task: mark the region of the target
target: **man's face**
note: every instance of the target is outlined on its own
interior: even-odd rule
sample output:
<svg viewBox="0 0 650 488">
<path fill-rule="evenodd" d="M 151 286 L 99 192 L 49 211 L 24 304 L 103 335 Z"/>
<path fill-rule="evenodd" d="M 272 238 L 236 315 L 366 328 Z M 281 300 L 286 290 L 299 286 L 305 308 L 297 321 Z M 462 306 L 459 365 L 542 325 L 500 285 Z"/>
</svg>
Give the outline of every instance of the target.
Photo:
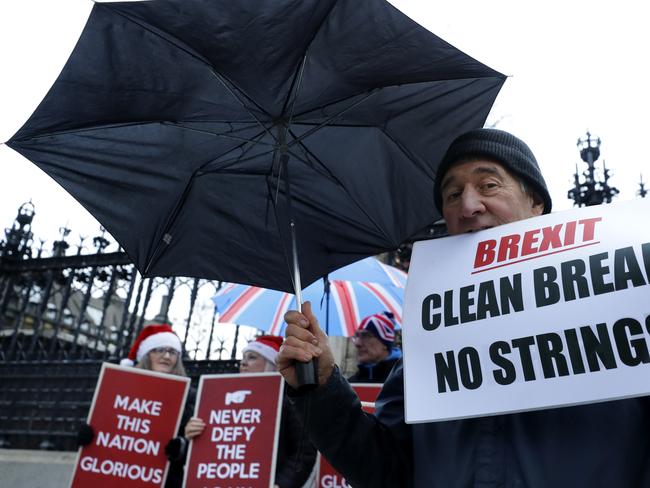
<svg viewBox="0 0 650 488">
<path fill-rule="evenodd" d="M 353 338 L 353 342 L 357 350 L 358 362 L 364 364 L 373 364 L 379 362 L 389 355 L 388 349 L 373 333 L 366 330 L 357 331 L 357 332 Z"/>
<path fill-rule="evenodd" d="M 508 172 L 500 163 L 482 159 L 454 164 L 446 173 L 441 185 L 443 214 L 449 233 L 453 235 L 481 230 L 543 214 L 543 203 L 540 199 L 534 198 L 523 190 L 519 181 Z"/>
</svg>

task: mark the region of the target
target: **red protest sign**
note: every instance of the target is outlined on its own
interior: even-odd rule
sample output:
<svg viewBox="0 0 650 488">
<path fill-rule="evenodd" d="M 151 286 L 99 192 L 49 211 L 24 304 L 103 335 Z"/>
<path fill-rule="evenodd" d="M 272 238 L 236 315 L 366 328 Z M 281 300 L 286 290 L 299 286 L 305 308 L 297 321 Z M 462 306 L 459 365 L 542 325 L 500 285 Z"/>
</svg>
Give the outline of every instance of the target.
<svg viewBox="0 0 650 488">
<path fill-rule="evenodd" d="M 370 383 L 354 383 L 350 385 L 356 393 L 362 403 L 363 410 L 369 413 L 374 413 L 375 408 L 374 404 L 384 384 Z"/>
<path fill-rule="evenodd" d="M 265 488 L 273 486 L 277 448 L 277 441 L 282 403 L 283 379 L 278 373 L 261 373 L 257 374 L 213 375 L 201 376 L 194 415 L 206 421 L 206 428 L 201 435 L 192 440 L 186 464 L 184 487 L 188 488 L 223 487 L 254 488 Z"/>
<path fill-rule="evenodd" d="M 318 488 L 350 488 L 343 476 L 334 469 L 324 456 L 319 453 L 317 462 L 318 464 Z M 374 413 L 375 407 L 375 402 L 384 384 L 359 383 L 357 384 L 351 384 L 351 386 L 361 401 L 363 410 L 369 413 Z"/>
<path fill-rule="evenodd" d="M 133 488 L 163 486 L 168 468 L 164 448 L 167 442 L 176 435 L 190 382 L 188 378 L 103 363 L 88 418 L 95 434 L 91 443 L 79 450 L 71 484 L 72 488 L 92 487 L 98 488 L 119 486 Z"/>
<path fill-rule="evenodd" d="M 325 458 L 319 452 L 318 457 L 319 468 L 318 469 L 318 488 L 348 488 L 350 487 L 343 476 L 334 469 Z"/>
</svg>

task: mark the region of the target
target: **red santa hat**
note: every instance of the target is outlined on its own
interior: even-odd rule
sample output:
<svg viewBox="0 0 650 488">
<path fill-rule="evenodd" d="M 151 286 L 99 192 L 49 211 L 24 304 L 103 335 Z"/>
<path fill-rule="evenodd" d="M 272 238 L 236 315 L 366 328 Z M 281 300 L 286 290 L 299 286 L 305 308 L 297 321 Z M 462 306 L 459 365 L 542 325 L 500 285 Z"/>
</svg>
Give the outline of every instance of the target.
<svg viewBox="0 0 650 488">
<path fill-rule="evenodd" d="M 269 335 L 263 335 L 256 338 L 255 340 L 248 343 L 243 350 L 243 353 L 250 351 L 256 352 L 265 358 L 265 359 L 273 364 L 276 364 L 276 360 L 279 353 L 279 350 L 283 342 L 283 338 L 279 336 Z"/>
<path fill-rule="evenodd" d="M 124 366 L 132 366 L 141 360 L 147 353 L 156 348 L 163 347 L 168 347 L 177 350 L 180 354 L 182 351 L 182 345 L 180 339 L 173 331 L 171 326 L 167 324 L 147 325 L 140 333 L 134 342 L 127 357 L 121 360 L 120 364 Z"/>
</svg>

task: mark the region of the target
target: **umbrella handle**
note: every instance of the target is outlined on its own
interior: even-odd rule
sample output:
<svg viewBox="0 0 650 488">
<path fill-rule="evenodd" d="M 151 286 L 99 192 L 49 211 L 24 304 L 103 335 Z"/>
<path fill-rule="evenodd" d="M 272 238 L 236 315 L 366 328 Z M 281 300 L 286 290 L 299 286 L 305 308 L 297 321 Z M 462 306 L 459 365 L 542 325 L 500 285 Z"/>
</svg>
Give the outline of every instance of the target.
<svg viewBox="0 0 650 488">
<path fill-rule="evenodd" d="M 302 362 L 295 362 L 295 368 L 297 383 L 297 390 L 304 391 L 318 387 L 317 364 L 317 358 L 306 363 Z M 299 265 L 295 235 L 295 224 L 292 219 L 290 223 L 291 232 L 294 276 L 294 285 L 298 312 L 302 312 L 302 293 Z"/>
<path fill-rule="evenodd" d="M 297 382 L 297 391 L 307 391 L 315 388 L 318 386 L 317 373 L 317 359 L 314 359 L 306 363 L 302 362 L 296 362 L 295 367 Z"/>
<path fill-rule="evenodd" d="M 318 386 L 317 366 L 317 359 L 313 359 L 310 361 L 305 363 L 305 362 L 296 361 L 295 368 L 297 383 L 297 391 L 305 391 L 313 389 Z M 295 254 L 295 246 L 294 249 L 294 274 L 299 275 L 294 277 L 296 285 L 296 299 L 298 312 L 302 312 L 302 301 L 299 271 L 296 273 L 297 265 L 297 257 Z"/>
</svg>

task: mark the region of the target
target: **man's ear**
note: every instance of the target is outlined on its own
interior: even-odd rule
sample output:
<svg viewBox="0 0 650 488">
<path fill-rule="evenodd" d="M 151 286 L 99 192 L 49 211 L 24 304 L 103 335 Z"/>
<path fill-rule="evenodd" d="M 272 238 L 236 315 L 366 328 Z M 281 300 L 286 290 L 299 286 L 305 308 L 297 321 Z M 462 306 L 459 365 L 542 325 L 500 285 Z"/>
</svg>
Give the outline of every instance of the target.
<svg viewBox="0 0 650 488">
<path fill-rule="evenodd" d="M 529 194 L 531 201 L 532 206 L 531 210 L 533 216 L 538 216 L 543 214 L 544 208 L 544 201 L 536 192 L 532 191 Z"/>
</svg>

